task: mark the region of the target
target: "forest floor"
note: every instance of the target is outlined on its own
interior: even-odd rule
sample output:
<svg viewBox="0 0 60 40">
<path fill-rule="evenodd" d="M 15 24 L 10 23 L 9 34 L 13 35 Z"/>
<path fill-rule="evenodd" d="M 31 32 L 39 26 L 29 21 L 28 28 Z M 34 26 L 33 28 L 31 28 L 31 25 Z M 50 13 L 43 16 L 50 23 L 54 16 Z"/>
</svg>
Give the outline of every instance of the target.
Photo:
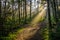
<svg viewBox="0 0 60 40">
<path fill-rule="evenodd" d="M 40 28 L 41 28 L 41 26 L 45 25 L 45 23 L 44 22 L 41 22 L 46 15 L 46 11 L 45 11 L 46 9 L 42 9 L 42 11 L 40 13 L 38 13 L 38 15 L 31 21 L 30 25 L 25 28 L 24 28 L 24 30 L 22 30 L 22 32 L 19 32 L 16 36 L 16 38 L 14 38 L 14 40 L 42 40 L 41 35 L 40 35 Z M 40 22 L 41 22 L 41 23 Z"/>
</svg>

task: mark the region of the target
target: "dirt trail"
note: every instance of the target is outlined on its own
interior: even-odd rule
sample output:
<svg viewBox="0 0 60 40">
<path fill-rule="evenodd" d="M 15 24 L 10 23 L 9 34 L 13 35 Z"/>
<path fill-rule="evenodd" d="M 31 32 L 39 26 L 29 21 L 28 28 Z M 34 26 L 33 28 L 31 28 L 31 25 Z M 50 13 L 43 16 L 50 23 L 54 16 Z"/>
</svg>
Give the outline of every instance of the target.
<svg viewBox="0 0 60 40">
<path fill-rule="evenodd" d="M 40 28 L 38 25 L 41 25 L 39 24 L 38 23 L 42 17 L 44 17 L 46 13 L 45 14 L 45 9 L 44 9 L 31 21 L 31 25 L 25 28 L 24 29 L 22 32 L 18 33 L 15 39 L 13 40 L 28 40 L 33 37 Z"/>
</svg>

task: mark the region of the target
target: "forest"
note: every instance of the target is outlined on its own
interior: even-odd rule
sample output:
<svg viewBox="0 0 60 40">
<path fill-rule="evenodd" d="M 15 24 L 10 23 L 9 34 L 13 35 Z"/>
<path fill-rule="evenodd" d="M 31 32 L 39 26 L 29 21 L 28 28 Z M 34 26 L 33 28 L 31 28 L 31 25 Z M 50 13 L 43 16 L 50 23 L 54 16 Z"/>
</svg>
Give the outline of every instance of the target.
<svg viewBox="0 0 60 40">
<path fill-rule="evenodd" d="M 0 40 L 60 40 L 60 0 L 0 0 Z"/>
</svg>

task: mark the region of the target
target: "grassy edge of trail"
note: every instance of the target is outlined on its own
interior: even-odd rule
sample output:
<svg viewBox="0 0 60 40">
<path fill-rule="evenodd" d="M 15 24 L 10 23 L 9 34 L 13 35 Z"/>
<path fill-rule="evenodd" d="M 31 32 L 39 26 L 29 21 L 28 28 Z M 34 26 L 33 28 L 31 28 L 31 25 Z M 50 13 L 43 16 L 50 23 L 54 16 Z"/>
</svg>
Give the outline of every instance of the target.
<svg viewBox="0 0 60 40">
<path fill-rule="evenodd" d="M 14 39 L 17 35 L 17 34 L 22 32 L 24 29 L 25 28 L 20 28 L 22 29 L 18 29 L 16 32 L 10 33 L 9 34 L 7 37 L 2 37 L 4 38 L 1 37 L 2 40 L 14 40 Z M 46 18 L 41 18 L 40 22 L 41 22 Z"/>
<path fill-rule="evenodd" d="M 18 33 L 23 31 L 24 29 L 25 28 L 20 28 L 22 29 L 19 29 L 15 32 L 8 33 L 10 34 L 6 37 L 0 37 L 0 40 L 14 40 L 14 39 Z"/>
<path fill-rule="evenodd" d="M 10 34 L 6 37 L 1 37 L 0 36 L 1 40 L 14 40 L 14 39 L 17 35 L 17 34 L 22 32 L 24 29 L 25 28 L 21 28 L 19 29 L 15 32 L 8 33 Z M 46 18 L 43 17 L 42 19 L 42 16 L 39 22 L 41 22 Z"/>
</svg>

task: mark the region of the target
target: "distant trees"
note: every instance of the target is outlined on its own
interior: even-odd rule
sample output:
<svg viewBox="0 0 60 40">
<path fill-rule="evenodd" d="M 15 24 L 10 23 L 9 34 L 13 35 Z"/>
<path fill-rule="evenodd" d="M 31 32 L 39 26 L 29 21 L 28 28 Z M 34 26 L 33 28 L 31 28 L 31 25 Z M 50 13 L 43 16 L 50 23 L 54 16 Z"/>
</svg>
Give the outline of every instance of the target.
<svg viewBox="0 0 60 40">
<path fill-rule="evenodd" d="M 37 9 L 37 11 L 36 11 L 36 8 L 35 11 L 32 10 L 32 0 L 29 1 L 29 12 L 27 12 L 27 4 L 28 3 L 27 0 L 0 0 L 0 30 L 2 30 L 0 31 L 0 34 L 2 34 L 2 32 L 6 32 L 4 33 L 5 36 L 5 33 L 6 33 L 7 36 L 9 31 L 10 32 L 16 28 L 19 28 L 16 26 L 23 25 L 23 24 L 26 24 L 29 23 L 31 20 L 36 14 L 35 14 L 39 10 Z M 1 4 L 1 1 L 4 3 L 4 5 L 3 4 Z M 18 5 L 16 9 L 16 4 Z M 36 2 L 36 0 L 34 0 Z M 37 5 L 38 5 L 38 4 Z M 3 5 L 3 6 L 2 5 Z M 17 12 L 18 11 L 18 12 Z M 32 11 L 33 11 L 33 12 Z M 35 11 L 36 11 L 36 12 Z M 28 22 L 27 21 L 28 21 Z"/>
<path fill-rule="evenodd" d="M 48 9 L 48 16 L 49 24 L 50 28 L 52 25 L 51 24 L 51 20 L 50 9 L 50 4 L 49 6 L 50 2 L 51 1 L 47 0 L 47 3 L 48 7 L 47 5 Z"/>
<path fill-rule="evenodd" d="M 32 6 L 32 0 L 30 0 L 30 18 L 31 20 L 31 16 Z"/>
<path fill-rule="evenodd" d="M 14 11 L 15 9 L 14 4 L 14 0 L 11 0 L 12 8 L 12 16 L 13 24 L 15 24 L 15 11 Z"/>
<path fill-rule="evenodd" d="M 20 13 L 20 5 L 21 1 L 20 0 L 16 0 L 18 1 L 18 6 L 19 18 L 19 25 L 20 23 L 20 19 L 21 21 L 20 15 L 21 11 Z"/>
<path fill-rule="evenodd" d="M 27 4 L 26 0 L 25 1 L 25 25 L 27 22 L 27 11 L 26 8 L 27 10 L 26 5 Z"/>
<path fill-rule="evenodd" d="M 59 11 L 58 8 L 59 7 L 57 3 L 59 1 L 57 0 L 47 0 L 48 8 L 48 14 L 49 26 L 50 38 L 53 38 L 50 40 L 55 40 L 59 39 L 56 37 L 60 37 L 60 36 L 56 36 L 60 33 L 57 34 L 58 31 L 56 30 L 59 30 L 59 23 L 60 25 L 59 21 L 60 23 L 59 19 L 60 19 L 58 15 L 59 15 L 60 12 L 57 11 Z M 52 13 L 52 17 L 51 15 Z M 52 11 L 51 12 L 51 10 L 52 10 Z M 57 38 L 57 39 L 56 39 L 56 38 Z"/>
<path fill-rule="evenodd" d="M 3 9 L 2 8 L 2 2 L 1 1 L 3 0 L 0 0 L 0 36 L 4 35 L 5 33 L 3 32 L 7 30 L 4 29 L 5 27 L 6 18 L 5 20 L 6 16 L 6 12 L 5 12 L 7 10 L 4 10 L 7 8 L 5 7 L 3 12 L 4 12 L 3 14 L 2 12 Z M 6 6 L 6 3 L 5 4 L 5 5 Z"/>
<path fill-rule="evenodd" d="M 56 24 L 57 22 L 57 9 L 56 0 L 53 0 L 53 15 L 55 19 Z"/>
</svg>

